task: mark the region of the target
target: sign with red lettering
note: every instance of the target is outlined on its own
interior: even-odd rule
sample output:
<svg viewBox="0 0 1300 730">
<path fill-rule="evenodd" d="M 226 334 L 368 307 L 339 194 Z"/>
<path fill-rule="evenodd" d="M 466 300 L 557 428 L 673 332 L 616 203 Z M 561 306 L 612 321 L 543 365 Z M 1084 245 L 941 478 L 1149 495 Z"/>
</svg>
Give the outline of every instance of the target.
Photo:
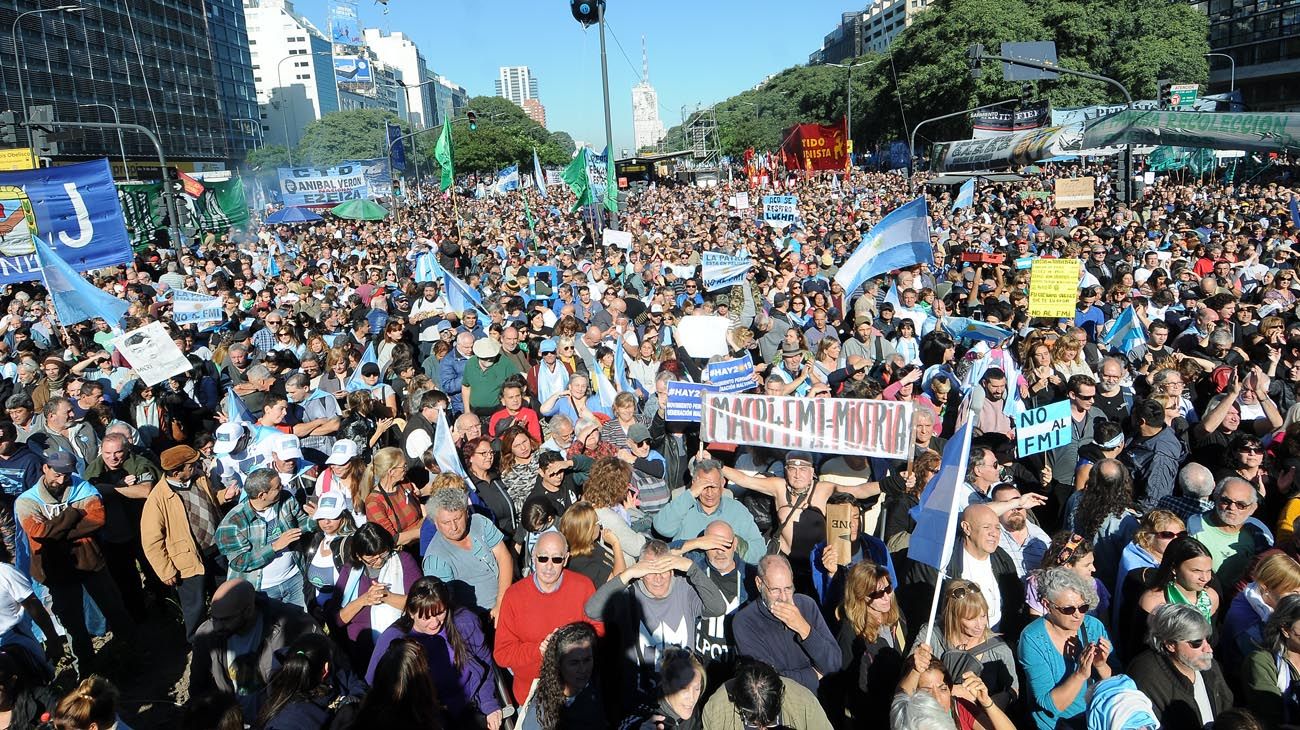
<svg viewBox="0 0 1300 730">
<path fill-rule="evenodd" d="M 701 415 L 701 436 L 702 440 L 770 447 L 775 449 L 859 455 L 895 459 L 906 459 L 912 441 L 912 425 L 913 404 L 909 402 L 857 399 L 823 398 L 800 398 L 762 395 L 746 395 L 709 392 L 704 394 Z"/>
<path fill-rule="evenodd" d="M 847 167 L 849 150 L 847 146 L 844 123 L 832 125 L 810 124 L 798 124 L 786 132 L 783 151 L 787 156 L 787 167 L 789 167 L 789 158 L 793 157 L 798 163 L 796 168 L 810 171 L 821 170 L 843 170 Z"/>
</svg>

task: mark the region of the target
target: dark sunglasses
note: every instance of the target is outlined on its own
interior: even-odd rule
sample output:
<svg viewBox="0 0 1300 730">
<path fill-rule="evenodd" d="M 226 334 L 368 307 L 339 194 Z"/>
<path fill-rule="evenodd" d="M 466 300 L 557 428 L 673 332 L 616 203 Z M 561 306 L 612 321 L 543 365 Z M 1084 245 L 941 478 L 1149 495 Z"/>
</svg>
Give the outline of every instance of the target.
<svg viewBox="0 0 1300 730">
<path fill-rule="evenodd" d="M 1160 539 L 1170 540 L 1185 536 L 1189 533 L 1185 530 L 1177 531 L 1169 531 L 1158 531 L 1153 534 Z"/>
<path fill-rule="evenodd" d="M 1250 453 L 1263 453 L 1264 449 L 1260 446 L 1254 445 L 1243 445 L 1239 450 Z"/>
<path fill-rule="evenodd" d="M 1185 640 L 1189 647 L 1194 649 L 1198 649 L 1202 647 L 1206 640 L 1207 639 L 1201 638 L 1202 639 Z"/>
<path fill-rule="evenodd" d="M 567 559 L 563 556 L 556 556 L 534 555 L 535 561 L 540 564 L 544 564 L 553 562 L 557 564 L 561 564 Z"/>
<path fill-rule="evenodd" d="M 949 592 L 949 599 L 957 600 L 962 598 L 969 593 L 981 593 L 980 589 L 976 584 L 969 587 L 958 587 Z"/>
<path fill-rule="evenodd" d="M 890 595 L 893 593 L 893 589 L 892 585 L 886 585 L 884 588 L 867 593 L 868 599 L 873 601 Z"/>
<path fill-rule="evenodd" d="M 1230 499 L 1226 497 L 1222 497 L 1217 500 L 1217 505 L 1224 507 L 1234 507 L 1238 510 L 1245 510 L 1254 505 L 1252 503 L 1244 502 Z"/>
<path fill-rule="evenodd" d="M 1053 605 L 1053 608 L 1065 616 L 1072 616 L 1078 613 L 1083 614 L 1087 614 L 1091 607 L 1089 604 L 1085 603 L 1077 606 L 1067 606 Z"/>
<path fill-rule="evenodd" d="M 650 443 L 648 440 L 639 440 L 641 441 L 630 442 L 634 445 L 638 447 L 642 447 Z"/>
</svg>

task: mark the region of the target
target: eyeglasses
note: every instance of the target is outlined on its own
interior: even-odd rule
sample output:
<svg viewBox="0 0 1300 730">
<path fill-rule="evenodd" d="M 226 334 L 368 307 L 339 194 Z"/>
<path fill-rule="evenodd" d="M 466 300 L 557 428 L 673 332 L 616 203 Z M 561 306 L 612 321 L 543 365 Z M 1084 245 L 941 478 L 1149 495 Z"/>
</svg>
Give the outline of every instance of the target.
<svg viewBox="0 0 1300 730">
<path fill-rule="evenodd" d="M 553 562 L 557 564 L 561 564 L 566 560 L 567 556 L 557 556 L 535 555 L 534 556 L 535 561 L 540 564 L 544 564 Z"/>
<path fill-rule="evenodd" d="M 1243 511 L 1253 506 L 1253 502 L 1244 502 L 1235 500 L 1225 497 L 1220 497 L 1217 501 L 1218 506 L 1226 508 L 1230 507 Z"/>
<path fill-rule="evenodd" d="M 1072 616 L 1078 613 L 1086 615 L 1091 608 L 1090 604 L 1085 603 L 1077 606 L 1068 606 L 1052 605 L 1052 607 L 1063 615 L 1068 616 Z"/>
<path fill-rule="evenodd" d="M 479 450 L 472 453 L 473 456 L 488 456 L 493 454 L 493 452 L 490 448 L 482 450 Z"/>
<path fill-rule="evenodd" d="M 1185 530 L 1177 531 L 1170 531 L 1166 530 L 1164 531 L 1158 531 L 1154 533 L 1154 536 L 1160 539 L 1171 540 L 1185 536 L 1189 533 Z"/>
<path fill-rule="evenodd" d="M 892 585 L 886 585 L 885 587 L 868 593 L 866 594 L 868 599 L 873 601 L 890 595 L 893 593 L 893 589 Z"/>
<path fill-rule="evenodd" d="M 1263 450 L 1261 446 L 1253 445 L 1244 445 L 1240 447 L 1240 450 L 1245 452 L 1262 454 Z"/>
<path fill-rule="evenodd" d="M 647 445 L 651 442 L 648 440 L 638 440 L 640 441 L 629 442 L 633 445 L 639 448 Z"/>
<path fill-rule="evenodd" d="M 979 594 L 981 591 L 978 585 L 971 585 L 969 586 L 963 586 L 952 589 L 948 595 L 950 599 L 957 600 L 962 598 L 969 593 Z"/>
<path fill-rule="evenodd" d="M 1206 640 L 1207 639 L 1201 638 L 1202 639 L 1185 640 L 1189 647 L 1194 649 L 1198 649 L 1202 647 Z"/>
<path fill-rule="evenodd" d="M 1095 401 L 1095 394 L 1091 395 L 1073 394 L 1073 397 L 1083 401 Z"/>
</svg>

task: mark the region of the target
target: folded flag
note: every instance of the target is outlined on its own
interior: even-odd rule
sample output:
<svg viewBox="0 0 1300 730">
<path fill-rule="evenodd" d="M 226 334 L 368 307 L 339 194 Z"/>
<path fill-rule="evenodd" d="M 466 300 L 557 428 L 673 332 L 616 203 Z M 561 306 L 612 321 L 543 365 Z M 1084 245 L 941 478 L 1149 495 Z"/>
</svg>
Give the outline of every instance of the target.
<svg viewBox="0 0 1300 730">
<path fill-rule="evenodd" d="M 1141 323 L 1130 303 L 1120 314 L 1102 339 L 1102 344 L 1111 349 L 1126 355 L 1138 345 L 1143 344 L 1146 340 L 1146 333 Z"/>
<path fill-rule="evenodd" d="M 952 208 L 953 212 L 963 208 L 972 207 L 975 190 L 975 178 L 971 177 L 960 188 Z"/>
<path fill-rule="evenodd" d="M 89 319 L 102 318 L 115 330 L 121 330 L 121 323 L 129 308 L 127 302 L 96 287 L 88 281 L 60 256 L 40 237 L 32 236 L 37 258 L 46 287 L 51 296 L 59 323 L 66 327 Z"/>
</svg>

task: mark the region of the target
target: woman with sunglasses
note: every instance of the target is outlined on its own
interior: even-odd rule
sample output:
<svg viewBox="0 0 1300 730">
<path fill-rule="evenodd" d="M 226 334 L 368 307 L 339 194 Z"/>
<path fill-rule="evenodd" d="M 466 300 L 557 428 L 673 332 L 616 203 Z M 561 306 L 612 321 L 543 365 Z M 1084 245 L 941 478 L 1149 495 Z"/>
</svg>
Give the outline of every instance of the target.
<svg viewBox="0 0 1300 730">
<path fill-rule="evenodd" d="M 824 696 L 834 698 L 840 704 L 827 710 L 831 718 L 841 718 L 848 723 L 866 720 L 888 712 L 894 689 L 901 678 L 905 664 L 903 651 L 905 647 L 904 626 L 888 569 L 864 559 L 854 564 L 846 572 L 843 600 L 835 609 L 834 618 L 839 624 L 837 638 L 842 654 L 842 670 L 826 680 Z"/>
<path fill-rule="evenodd" d="M 1147 618 L 1156 608 L 1167 603 L 1182 603 L 1194 605 L 1211 624 L 1219 606 L 1219 593 L 1210 584 L 1213 577 L 1213 558 L 1207 547 L 1194 537 L 1184 535 L 1175 539 L 1167 546 L 1161 562 L 1138 601 L 1138 607 L 1133 620 L 1122 624 L 1122 631 L 1132 631 L 1122 635 L 1121 649 L 1127 659 L 1136 654 L 1146 636 Z"/>
<path fill-rule="evenodd" d="M 1014 652 L 1002 638 L 991 630 L 988 621 L 988 604 L 978 584 L 965 579 L 954 579 L 945 583 L 941 596 L 942 604 L 935 628 L 930 633 L 930 647 L 950 673 L 963 670 L 967 666 L 981 666 L 978 675 L 988 688 L 990 695 L 1001 709 L 1005 710 L 1020 695 L 1019 676 Z M 918 632 L 918 641 L 923 640 L 929 627 L 924 625 Z"/>
<path fill-rule="evenodd" d="M 1300 595 L 1300 563 L 1290 556 L 1280 551 L 1273 551 L 1259 558 L 1250 572 L 1251 582 L 1233 598 L 1226 613 L 1218 643 L 1217 657 L 1224 666 L 1235 667 L 1263 640 L 1263 626 L 1284 596 Z"/>
<path fill-rule="evenodd" d="M 1121 556 L 1112 608 L 1113 625 L 1122 626 L 1123 620 L 1134 615 L 1138 599 L 1144 591 L 1150 577 L 1162 561 L 1165 550 L 1172 541 L 1187 534 L 1185 523 L 1172 511 L 1161 509 L 1153 510 L 1142 517 L 1132 540 L 1125 548 Z"/>
<path fill-rule="evenodd" d="M 1110 665 L 1111 645 L 1104 623 L 1087 613 L 1097 600 L 1093 582 L 1086 580 L 1070 569 L 1057 567 L 1043 571 L 1038 578 L 1039 595 L 1047 612 L 1028 626 L 1021 635 L 1017 650 L 1017 657 L 1026 679 L 1025 693 L 1034 725 L 1041 730 L 1055 730 L 1059 727 L 1081 727 L 1089 689 L 1095 683 L 1113 675 Z"/>
<path fill-rule="evenodd" d="M 1055 534 L 1044 553 L 1038 570 L 1031 572 L 1026 581 L 1026 602 L 1032 615 L 1038 616 L 1046 614 L 1037 585 L 1037 579 L 1042 571 L 1056 567 L 1066 568 L 1074 572 L 1086 581 L 1093 581 L 1098 597 L 1092 608 L 1091 614 L 1103 619 L 1109 614 L 1110 602 L 1109 590 L 1095 576 L 1095 556 L 1092 545 L 1081 536 L 1069 531 L 1062 531 Z"/>
</svg>

